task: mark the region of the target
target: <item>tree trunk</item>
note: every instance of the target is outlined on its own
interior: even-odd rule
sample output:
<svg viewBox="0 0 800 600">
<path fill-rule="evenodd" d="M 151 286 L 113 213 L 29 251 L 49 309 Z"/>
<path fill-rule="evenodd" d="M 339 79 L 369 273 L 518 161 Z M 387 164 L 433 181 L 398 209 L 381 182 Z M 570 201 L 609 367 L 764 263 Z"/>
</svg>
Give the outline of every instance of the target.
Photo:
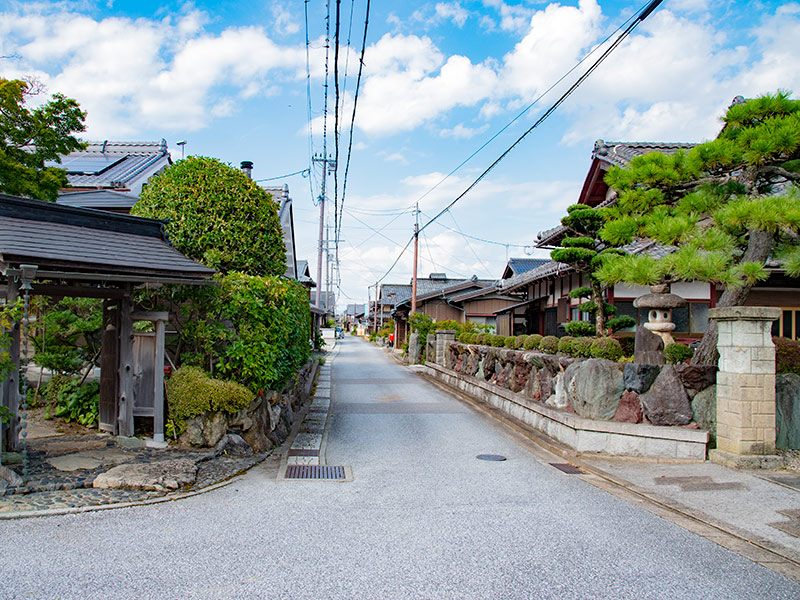
<svg viewBox="0 0 800 600">
<path fill-rule="evenodd" d="M 606 322 L 605 307 L 602 292 L 597 285 L 592 285 L 592 300 L 597 307 L 595 312 L 596 324 L 596 337 L 602 337 L 606 335 Z"/>
<path fill-rule="evenodd" d="M 748 246 L 740 262 L 754 262 L 765 263 L 772 253 L 774 246 L 774 238 L 772 233 L 754 229 L 749 232 Z M 716 321 L 710 320 L 705 334 L 700 344 L 694 353 L 691 363 L 703 365 L 716 365 L 719 357 L 717 350 L 718 329 Z M 752 286 L 746 284 L 740 287 L 727 287 L 716 304 L 718 308 L 744 305 L 747 299 Z"/>
</svg>

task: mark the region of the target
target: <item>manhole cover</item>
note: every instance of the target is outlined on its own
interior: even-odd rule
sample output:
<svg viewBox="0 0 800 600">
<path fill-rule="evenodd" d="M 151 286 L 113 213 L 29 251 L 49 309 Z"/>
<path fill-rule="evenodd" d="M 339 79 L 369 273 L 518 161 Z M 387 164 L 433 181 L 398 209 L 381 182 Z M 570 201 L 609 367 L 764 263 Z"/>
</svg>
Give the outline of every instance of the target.
<svg viewBox="0 0 800 600">
<path fill-rule="evenodd" d="M 508 459 L 504 456 L 495 454 L 481 454 L 476 456 L 477 459 L 487 461 L 504 461 Z"/>
</svg>

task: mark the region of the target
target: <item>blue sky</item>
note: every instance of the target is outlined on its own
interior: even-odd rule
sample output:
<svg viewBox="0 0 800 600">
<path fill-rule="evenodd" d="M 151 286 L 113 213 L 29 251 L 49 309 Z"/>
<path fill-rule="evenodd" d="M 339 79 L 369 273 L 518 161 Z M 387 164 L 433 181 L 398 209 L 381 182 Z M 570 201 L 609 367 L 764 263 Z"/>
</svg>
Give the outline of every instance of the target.
<svg viewBox="0 0 800 600">
<path fill-rule="evenodd" d="M 304 1 L 151 2 L 147 1 L 2 2 L 0 6 L 0 70 L 4 77 L 34 75 L 52 91 L 76 98 L 88 113 L 86 140 L 167 140 L 175 158 L 180 158 L 179 140 L 186 140 L 186 153 L 217 157 L 236 166 L 243 160 L 253 160 L 255 179 L 271 178 L 309 168 L 310 151 L 321 153 L 324 65 L 325 1 L 310 0 L 308 10 L 313 145 L 309 145 Z M 432 191 L 433 187 L 647 2 L 590 0 L 554 2 L 523 0 L 464 0 L 388 2 L 373 0 L 340 243 L 341 277 L 340 305 L 367 300 L 367 287 L 382 278 L 412 234 L 413 218 L 409 208 L 419 199 L 423 223 L 457 196 L 553 102 L 570 79 L 544 98 L 460 170 Z M 522 256 L 538 232 L 557 225 L 566 207 L 574 202 L 586 174 L 595 140 L 646 141 L 701 141 L 717 134 L 719 117 L 735 95 L 751 96 L 781 89 L 800 91 L 800 58 L 795 45 L 800 36 L 800 3 L 721 0 L 666 0 L 557 112 L 513 151 L 485 180 L 420 237 L 420 275 L 435 271 L 454 276 L 499 278 L 508 256 Z M 366 0 L 342 0 L 341 73 L 345 71 L 339 181 L 341 186 Z M 269 182 L 288 185 L 294 201 L 299 256 L 316 268 L 318 210 L 311 198 L 319 195 L 320 173 L 318 167 L 311 178 L 298 175 Z M 411 255 L 407 252 L 384 282 L 408 282 L 411 270 Z M 351 53 L 344 51 L 352 9 Z M 463 237 L 458 231 L 498 243 L 492 244 Z M 333 113 L 333 85 L 330 81 L 329 114 Z M 329 198 L 333 200 L 333 179 L 328 179 Z"/>
</svg>

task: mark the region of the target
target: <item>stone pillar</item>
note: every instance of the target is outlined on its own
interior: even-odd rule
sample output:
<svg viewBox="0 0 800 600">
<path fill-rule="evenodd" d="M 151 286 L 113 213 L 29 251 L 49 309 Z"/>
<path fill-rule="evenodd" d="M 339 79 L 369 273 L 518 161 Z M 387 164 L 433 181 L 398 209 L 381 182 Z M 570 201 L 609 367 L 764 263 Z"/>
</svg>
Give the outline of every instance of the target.
<svg viewBox="0 0 800 600">
<path fill-rule="evenodd" d="M 432 332 L 427 334 L 426 345 L 426 350 L 425 354 L 426 358 L 426 361 L 436 362 L 436 334 Z"/>
<path fill-rule="evenodd" d="M 447 349 L 451 343 L 455 342 L 455 336 L 456 332 L 453 330 L 436 330 L 436 362 L 440 365 L 449 368 L 447 357 Z"/>
<path fill-rule="evenodd" d="M 744 468 L 773 468 L 781 465 L 781 458 L 775 455 L 776 426 L 775 375 L 775 350 L 771 335 L 771 323 L 780 316 L 780 308 L 738 306 L 711 309 L 708 316 L 718 323 L 719 370 L 717 374 L 717 449 L 710 452 L 710 460 L 729 466 Z"/>
<path fill-rule="evenodd" d="M 409 336 L 409 340 L 408 355 L 410 364 L 419 364 L 420 360 L 420 348 L 419 333 L 414 332 Z"/>
</svg>

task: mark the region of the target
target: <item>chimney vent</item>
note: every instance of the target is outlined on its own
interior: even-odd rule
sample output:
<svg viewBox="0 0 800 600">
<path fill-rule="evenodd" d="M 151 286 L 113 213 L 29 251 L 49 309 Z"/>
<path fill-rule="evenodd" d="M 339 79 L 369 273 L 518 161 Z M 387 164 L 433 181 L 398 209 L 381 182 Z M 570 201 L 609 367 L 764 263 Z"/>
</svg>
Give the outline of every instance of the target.
<svg viewBox="0 0 800 600">
<path fill-rule="evenodd" d="M 252 161 L 242 161 L 240 167 L 242 171 L 247 177 L 252 179 L 252 175 L 253 163 Z"/>
</svg>

